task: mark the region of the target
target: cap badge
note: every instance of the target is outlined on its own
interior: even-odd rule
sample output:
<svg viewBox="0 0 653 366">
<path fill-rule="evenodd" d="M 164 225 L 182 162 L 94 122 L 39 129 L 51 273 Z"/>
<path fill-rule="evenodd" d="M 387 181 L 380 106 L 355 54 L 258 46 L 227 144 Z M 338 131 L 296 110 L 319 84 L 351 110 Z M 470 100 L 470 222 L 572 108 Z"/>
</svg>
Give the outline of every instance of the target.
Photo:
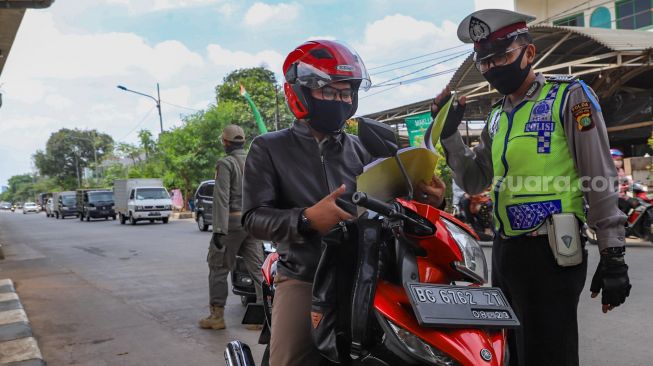
<svg viewBox="0 0 653 366">
<path fill-rule="evenodd" d="M 475 43 L 486 38 L 490 35 L 490 29 L 487 24 L 481 20 L 475 17 L 471 17 L 469 25 L 469 31 L 470 37 Z"/>
</svg>

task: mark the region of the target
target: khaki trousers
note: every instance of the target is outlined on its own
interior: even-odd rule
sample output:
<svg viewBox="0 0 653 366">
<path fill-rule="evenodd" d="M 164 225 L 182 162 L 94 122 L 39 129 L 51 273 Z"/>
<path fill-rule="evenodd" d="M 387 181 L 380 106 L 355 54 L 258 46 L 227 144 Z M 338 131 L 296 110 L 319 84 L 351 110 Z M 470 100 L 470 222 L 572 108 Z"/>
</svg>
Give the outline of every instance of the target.
<svg viewBox="0 0 653 366">
<path fill-rule="evenodd" d="M 257 298 L 257 302 L 262 302 L 262 291 L 261 284 L 263 280 L 261 269 L 264 255 L 261 241 L 254 239 L 245 232 L 240 223 L 240 215 L 231 215 L 229 219 L 229 233 L 221 237 L 220 241 L 222 245 L 221 249 L 216 248 L 213 244 L 209 244 L 209 249 L 207 257 L 207 261 L 209 268 L 209 289 L 210 305 L 223 307 L 225 306 L 229 290 L 227 279 L 230 271 L 235 267 L 236 255 L 238 254 L 243 257 L 247 269 L 254 283 Z"/>
<path fill-rule="evenodd" d="M 311 320 L 310 316 L 312 295 L 311 297 L 312 283 L 290 278 L 278 273 L 275 279 L 276 287 L 272 315 L 272 336 L 270 346 L 270 366 L 318 366 L 321 361 L 321 356 L 313 344 L 311 336 Z"/>
</svg>

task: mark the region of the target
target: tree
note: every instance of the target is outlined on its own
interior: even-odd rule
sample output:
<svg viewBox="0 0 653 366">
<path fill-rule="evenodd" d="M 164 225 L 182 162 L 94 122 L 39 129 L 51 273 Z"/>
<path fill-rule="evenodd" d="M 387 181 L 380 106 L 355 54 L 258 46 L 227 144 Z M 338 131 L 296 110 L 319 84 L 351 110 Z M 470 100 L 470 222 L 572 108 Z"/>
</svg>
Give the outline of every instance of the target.
<svg viewBox="0 0 653 366">
<path fill-rule="evenodd" d="M 30 174 L 14 175 L 8 179 L 8 189 L 3 195 L 3 200 L 10 201 L 23 201 L 29 199 L 28 194 L 25 187 L 31 185 L 33 182 L 34 177 Z"/>
<path fill-rule="evenodd" d="M 221 130 L 234 119 L 234 111 L 230 108 L 220 108 L 210 107 L 208 111 L 196 113 L 185 117 L 184 125 L 165 132 L 159 136 L 157 157 L 162 164 L 163 177 L 166 186 L 180 189 L 186 201 L 192 194 L 194 190 L 201 181 L 214 177 L 214 169 L 218 158 L 224 155 L 224 149 L 220 142 Z"/>
<path fill-rule="evenodd" d="M 64 128 L 52 134 L 47 142 L 45 151 L 39 150 L 33 155 L 34 162 L 41 175 L 53 177 L 57 182 L 65 188 L 73 188 L 79 186 L 83 169 L 87 167 L 96 167 L 106 155 L 113 151 L 113 138 L 105 133 L 99 133 L 95 130 L 73 130 Z"/>
<path fill-rule="evenodd" d="M 142 162 L 141 157 L 144 150 L 138 146 L 131 144 L 121 142 L 116 146 L 116 151 L 120 157 L 124 158 L 128 158 L 132 160 L 132 165 L 136 165 Z"/>
<path fill-rule="evenodd" d="M 282 89 L 277 83 L 274 73 L 262 67 L 235 70 L 226 76 L 221 84 L 216 87 L 216 95 L 217 105 L 219 109 L 225 108 L 230 109 L 234 112 L 234 119 L 230 122 L 241 126 L 250 138 L 259 134 L 251 109 L 245 100 L 240 94 L 240 84 L 244 86 L 259 110 L 268 130 L 274 130 L 275 124 L 275 116 L 278 106 L 279 118 L 279 128 L 289 127 L 293 123 L 294 119 L 285 102 Z"/>
<path fill-rule="evenodd" d="M 8 180 L 8 190 L 1 195 L 0 196 L 0 201 L 19 202 L 25 202 L 35 200 L 37 194 L 41 193 L 64 190 L 53 180 L 54 179 L 35 176 L 30 174 L 23 174 L 19 175 L 13 176 Z"/>
<path fill-rule="evenodd" d="M 156 142 L 152 139 L 152 134 L 149 130 L 141 129 L 138 133 L 139 141 L 140 139 L 141 148 L 145 154 L 146 161 L 149 157 L 149 156 L 153 154 L 156 148 Z"/>
</svg>

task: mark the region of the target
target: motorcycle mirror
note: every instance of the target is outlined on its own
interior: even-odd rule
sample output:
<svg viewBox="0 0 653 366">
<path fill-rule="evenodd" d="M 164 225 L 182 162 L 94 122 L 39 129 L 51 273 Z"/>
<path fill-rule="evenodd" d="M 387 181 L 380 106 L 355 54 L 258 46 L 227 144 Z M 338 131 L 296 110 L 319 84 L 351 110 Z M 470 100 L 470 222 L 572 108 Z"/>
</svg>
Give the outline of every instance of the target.
<svg viewBox="0 0 653 366">
<path fill-rule="evenodd" d="M 373 157 L 378 158 L 395 156 L 398 150 L 398 142 L 394 130 L 390 126 L 368 118 L 360 117 L 358 119 L 358 135 L 361 142 L 366 149 Z"/>
</svg>

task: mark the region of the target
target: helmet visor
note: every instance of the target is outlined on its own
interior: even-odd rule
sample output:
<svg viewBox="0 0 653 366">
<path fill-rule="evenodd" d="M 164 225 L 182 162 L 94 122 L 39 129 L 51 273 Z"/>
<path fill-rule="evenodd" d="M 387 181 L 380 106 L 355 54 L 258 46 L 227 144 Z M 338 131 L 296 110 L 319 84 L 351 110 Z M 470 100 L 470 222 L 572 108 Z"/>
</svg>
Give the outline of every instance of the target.
<svg viewBox="0 0 653 366">
<path fill-rule="evenodd" d="M 361 58 L 352 48 L 341 42 L 333 41 L 318 41 L 317 45 L 304 54 L 296 63 L 296 83 L 302 86 L 312 89 L 317 89 L 336 82 L 352 82 L 359 83 L 359 89 L 367 91 L 371 84 L 370 78 L 366 68 Z"/>
</svg>

